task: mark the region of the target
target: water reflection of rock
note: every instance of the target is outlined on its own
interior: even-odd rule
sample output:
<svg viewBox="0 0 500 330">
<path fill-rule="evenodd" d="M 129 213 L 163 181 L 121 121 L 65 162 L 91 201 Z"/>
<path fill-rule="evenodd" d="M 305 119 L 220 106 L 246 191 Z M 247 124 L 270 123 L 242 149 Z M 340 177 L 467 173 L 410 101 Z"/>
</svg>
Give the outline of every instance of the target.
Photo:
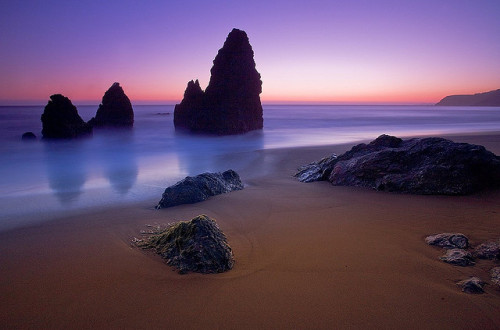
<svg viewBox="0 0 500 330">
<path fill-rule="evenodd" d="M 216 136 L 185 133 L 186 132 L 175 132 L 175 142 L 176 150 L 179 160 L 179 166 L 181 170 L 189 175 L 196 175 L 205 172 L 218 172 L 230 169 L 238 171 L 248 166 L 255 155 L 248 151 L 260 150 L 264 148 L 264 136 L 262 131 L 253 131 L 242 135 L 220 136 Z"/>
<path fill-rule="evenodd" d="M 103 165 L 105 175 L 109 181 L 111 186 L 115 192 L 124 195 L 133 187 L 136 182 L 138 174 L 138 169 L 134 147 L 134 133 L 133 129 L 119 128 L 113 129 L 100 129 L 96 131 L 96 135 L 101 139 L 101 150 L 99 158 Z"/>
<path fill-rule="evenodd" d="M 62 204 L 70 204 L 77 200 L 82 193 L 84 184 L 85 184 L 87 175 L 85 167 L 86 162 L 85 155 L 85 140 L 69 140 L 67 141 L 55 141 L 45 142 L 44 148 L 46 156 L 47 172 L 50 187 L 55 195 Z"/>
</svg>

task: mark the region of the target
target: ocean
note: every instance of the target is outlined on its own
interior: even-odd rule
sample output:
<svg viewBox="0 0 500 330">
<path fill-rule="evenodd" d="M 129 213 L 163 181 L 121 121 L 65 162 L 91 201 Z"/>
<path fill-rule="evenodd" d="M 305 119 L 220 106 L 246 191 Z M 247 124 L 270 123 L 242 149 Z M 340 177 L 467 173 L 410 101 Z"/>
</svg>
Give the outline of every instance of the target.
<svg viewBox="0 0 500 330">
<path fill-rule="evenodd" d="M 221 171 L 231 168 L 237 171 L 250 163 L 255 156 L 251 151 L 276 148 L 348 143 L 375 138 L 381 134 L 389 134 L 398 136 L 437 135 L 456 133 L 500 131 L 500 107 L 456 107 L 376 105 L 264 105 L 264 129 L 237 136 L 202 136 L 176 132 L 173 125 L 173 105 L 159 106 L 134 106 L 135 122 L 133 130 L 95 130 L 93 137 L 78 140 L 62 141 L 41 141 L 41 117 L 43 106 L 4 106 L 0 108 L 0 230 L 46 221 L 52 218 L 89 208 L 160 199 L 165 188 L 188 175 L 194 175 L 208 171 Z M 96 114 L 97 106 L 77 106 L 80 116 L 86 121 Z M 21 141 L 21 135 L 28 131 L 34 132 L 39 139 L 31 142 Z"/>
</svg>

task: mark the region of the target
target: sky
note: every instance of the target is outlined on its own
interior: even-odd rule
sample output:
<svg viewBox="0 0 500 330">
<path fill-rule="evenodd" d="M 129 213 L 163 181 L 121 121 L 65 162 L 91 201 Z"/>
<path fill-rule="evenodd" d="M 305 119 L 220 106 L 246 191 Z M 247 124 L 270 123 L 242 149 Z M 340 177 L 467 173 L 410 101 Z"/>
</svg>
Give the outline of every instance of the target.
<svg viewBox="0 0 500 330">
<path fill-rule="evenodd" d="M 180 102 L 188 81 L 197 78 L 204 89 L 209 81 L 212 62 L 232 27 L 246 30 L 255 54 L 255 61 L 263 82 L 262 103 L 434 103 L 447 95 L 483 92 L 500 88 L 500 0 L 394 0 L 306 1 L 282 0 L 272 1 L 132 0 L 80 1 L 68 0 L 1 0 L 0 5 L 0 104 L 45 104 L 51 94 L 60 93 L 70 98 L 74 104 L 98 104 L 104 93 L 116 80 L 134 104 L 172 104 Z"/>
</svg>

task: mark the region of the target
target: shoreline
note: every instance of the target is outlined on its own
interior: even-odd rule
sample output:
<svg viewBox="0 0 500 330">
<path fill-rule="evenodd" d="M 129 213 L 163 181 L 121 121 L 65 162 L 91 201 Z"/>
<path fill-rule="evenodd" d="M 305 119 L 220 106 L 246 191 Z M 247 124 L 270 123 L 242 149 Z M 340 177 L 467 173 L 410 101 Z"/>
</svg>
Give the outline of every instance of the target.
<svg viewBox="0 0 500 330">
<path fill-rule="evenodd" d="M 205 202 L 154 211 L 156 201 L 148 200 L 121 207 L 105 207 L 55 219 L 47 222 L 0 232 L 1 246 L 0 293 L 3 299 L 0 315 L 4 328 L 59 328 L 63 327 L 132 328 L 160 327 L 181 328 L 284 328 L 337 328 L 341 327 L 368 328 L 374 325 L 384 328 L 500 328 L 500 290 L 489 284 L 482 295 L 469 295 L 461 292 L 454 283 L 473 275 L 489 282 L 488 272 L 493 262 L 480 260 L 473 268 L 452 266 L 439 261 L 442 250 L 426 245 L 423 239 L 426 235 L 447 231 L 463 232 L 474 245 L 500 236 L 500 191 L 490 191 L 468 196 L 422 196 L 378 192 L 362 188 L 333 186 L 326 182 L 300 183 L 292 177 L 297 167 L 333 153 L 339 154 L 350 149 L 353 144 L 348 144 L 253 151 L 258 155 L 239 173 L 246 186 L 244 190 L 213 197 Z M 181 276 L 159 258 L 133 247 L 130 242 L 151 224 L 187 220 L 203 213 L 216 219 L 233 249 L 236 261 L 234 269 L 226 273 L 213 275 L 188 274 Z M 442 135 L 455 141 L 481 144 L 496 154 L 500 155 L 500 131 L 493 134 Z"/>
</svg>

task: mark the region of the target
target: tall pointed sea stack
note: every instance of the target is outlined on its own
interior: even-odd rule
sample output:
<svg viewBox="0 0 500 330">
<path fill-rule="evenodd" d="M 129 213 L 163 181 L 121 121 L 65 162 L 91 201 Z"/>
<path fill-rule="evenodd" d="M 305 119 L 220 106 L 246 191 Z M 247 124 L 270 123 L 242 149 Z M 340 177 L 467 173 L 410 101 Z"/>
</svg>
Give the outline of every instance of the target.
<svg viewBox="0 0 500 330">
<path fill-rule="evenodd" d="M 92 126 L 84 122 L 77 112 L 77 108 L 73 105 L 70 99 L 60 94 L 53 94 L 50 98 L 41 117 L 42 125 L 43 125 L 42 132 L 43 138 L 54 139 L 69 139 L 92 134 Z"/>
<path fill-rule="evenodd" d="M 193 132 L 208 133 L 222 135 L 239 134 L 254 130 L 263 128 L 263 112 L 259 94 L 262 92 L 262 83 L 260 75 L 255 68 L 254 53 L 245 32 L 234 28 L 229 34 L 223 46 L 219 51 L 213 62 L 210 81 L 204 93 L 197 80 L 189 82 L 181 103 L 175 106 L 174 117 L 175 128 L 187 129 Z"/>
<path fill-rule="evenodd" d="M 101 127 L 132 127 L 134 122 L 134 112 L 130 101 L 117 81 L 105 92 L 102 101 L 97 111 L 96 116 L 89 121 L 92 126 Z"/>
</svg>

